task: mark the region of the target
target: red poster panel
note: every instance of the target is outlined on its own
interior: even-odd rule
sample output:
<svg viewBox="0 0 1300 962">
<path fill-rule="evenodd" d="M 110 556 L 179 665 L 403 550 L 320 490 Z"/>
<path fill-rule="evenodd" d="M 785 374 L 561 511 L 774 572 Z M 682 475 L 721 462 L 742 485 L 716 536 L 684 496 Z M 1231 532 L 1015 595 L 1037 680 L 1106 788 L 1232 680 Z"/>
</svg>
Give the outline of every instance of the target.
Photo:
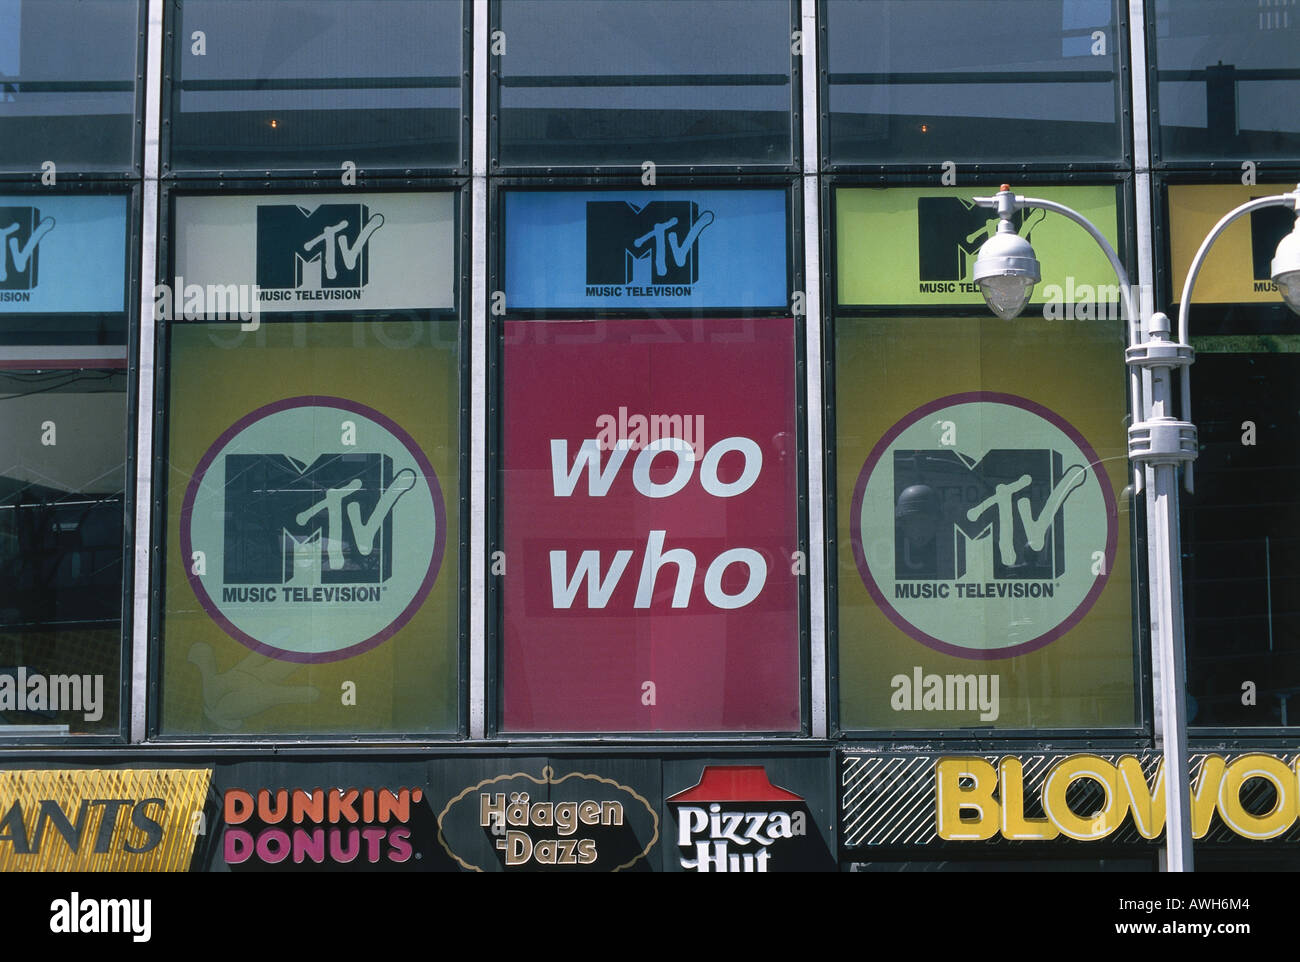
<svg viewBox="0 0 1300 962">
<path fill-rule="evenodd" d="M 797 540 L 794 325 L 791 319 L 647 320 L 506 323 L 504 355 L 503 524 L 503 638 L 504 728 L 513 731 L 790 731 L 799 729 L 798 578 L 804 571 Z"/>
</svg>

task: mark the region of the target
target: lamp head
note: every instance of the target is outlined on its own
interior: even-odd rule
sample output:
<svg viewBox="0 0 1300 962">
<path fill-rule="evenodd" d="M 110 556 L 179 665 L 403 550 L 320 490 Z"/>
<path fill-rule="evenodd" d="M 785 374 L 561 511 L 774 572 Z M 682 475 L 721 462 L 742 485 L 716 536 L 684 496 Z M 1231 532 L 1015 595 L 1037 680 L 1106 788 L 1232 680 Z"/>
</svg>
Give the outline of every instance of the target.
<svg viewBox="0 0 1300 962">
<path fill-rule="evenodd" d="M 1294 313 L 1300 314 L 1300 213 L 1298 213 L 1296 223 L 1292 231 L 1279 242 L 1271 267 L 1272 280 L 1278 288 L 1284 300 Z"/>
<path fill-rule="evenodd" d="M 990 309 L 998 316 L 1010 321 L 1020 314 L 1028 303 L 1034 287 L 1041 278 L 1041 269 L 1030 243 L 1019 235 L 1011 221 L 1016 208 L 1014 198 L 1008 185 L 1003 185 L 997 197 L 997 208 L 1000 219 L 997 230 L 981 247 L 973 269 L 973 277 Z"/>
</svg>

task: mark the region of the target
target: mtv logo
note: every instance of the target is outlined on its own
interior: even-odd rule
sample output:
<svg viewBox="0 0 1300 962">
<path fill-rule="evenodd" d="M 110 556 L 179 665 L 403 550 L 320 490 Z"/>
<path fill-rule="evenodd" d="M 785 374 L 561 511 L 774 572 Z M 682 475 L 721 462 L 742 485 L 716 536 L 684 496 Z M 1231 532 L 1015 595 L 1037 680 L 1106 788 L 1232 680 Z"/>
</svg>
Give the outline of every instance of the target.
<svg viewBox="0 0 1300 962">
<path fill-rule="evenodd" d="M 0 207 L 0 290 L 30 290 L 36 288 L 38 277 L 38 244 L 55 226 L 54 218 L 42 218 L 36 207 Z"/>
<path fill-rule="evenodd" d="M 1260 281 L 1270 281 L 1272 276 L 1271 264 L 1279 242 L 1292 230 L 1295 220 L 1295 212 L 1289 207 L 1272 207 L 1250 212 L 1253 279 Z"/>
<path fill-rule="evenodd" d="M 385 221 L 382 214 L 371 215 L 368 205 L 357 203 L 321 204 L 312 211 L 295 204 L 259 205 L 257 211 L 257 286 L 267 289 L 305 288 L 357 288 L 365 286 L 369 279 L 369 240 Z"/>
<path fill-rule="evenodd" d="M 976 206 L 967 198 L 955 197 L 922 197 L 917 200 L 919 281 L 960 281 L 969 279 L 980 247 L 996 230 L 999 219 L 996 213 Z M 1030 221 L 1026 222 L 1026 211 L 1015 212 L 1013 222 L 1021 236 L 1028 239 L 1032 230 L 1046 214 L 1040 208 L 1029 213 Z"/>
<path fill-rule="evenodd" d="M 415 472 L 406 468 L 394 477 L 392 459 L 385 454 L 322 454 L 309 465 L 284 455 L 258 454 L 229 454 L 226 459 L 223 577 L 228 584 L 335 584 L 380 583 L 392 576 L 392 513 L 397 500 L 415 485 Z"/>
<path fill-rule="evenodd" d="M 690 201 L 650 201 L 639 208 L 628 201 L 587 201 L 587 283 L 591 285 L 614 284 L 692 284 L 699 280 L 698 241 L 701 232 L 715 220 L 712 211 L 699 212 L 697 203 Z"/>
<path fill-rule="evenodd" d="M 1065 572 L 1064 518 L 1063 509 L 1067 496 L 1087 478 L 1083 466 L 1064 468 L 1061 454 L 1047 449 L 994 450 L 977 461 L 952 450 L 899 450 L 894 452 L 895 528 L 895 580 L 1018 579 L 1054 579 Z"/>
</svg>

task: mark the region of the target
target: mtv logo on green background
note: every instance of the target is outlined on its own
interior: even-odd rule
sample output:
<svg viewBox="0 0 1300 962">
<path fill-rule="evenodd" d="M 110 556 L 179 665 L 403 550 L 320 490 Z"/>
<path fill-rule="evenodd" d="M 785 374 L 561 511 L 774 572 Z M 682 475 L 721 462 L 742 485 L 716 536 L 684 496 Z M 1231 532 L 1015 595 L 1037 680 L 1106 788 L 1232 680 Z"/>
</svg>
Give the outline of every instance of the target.
<svg viewBox="0 0 1300 962">
<path fill-rule="evenodd" d="M 838 282 L 837 303 L 848 306 L 969 306 L 983 309 L 984 302 L 971 274 L 981 245 L 997 229 L 997 212 L 975 206 L 972 197 L 994 194 L 997 185 L 975 186 L 962 187 L 870 189 L 842 188 L 835 190 Z M 1040 304 L 1065 291 L 1077 291 L 1080 298 L 1109 299 L 1096 293 L 1098 287 L 1113 291 L 1117 301 L 1119 283 L 1100 248 L 1084 230 L 1060 214 L 1038 209 L 1019 210 L 1013 222 L 1019 233 L 1033 244 L 1044 275 L 1031 301 Z M 1117 208 L 1119 188 L 1115 186 L 1013 187 L 1017 193 L 1048 198 L 1073 207 L 1093 222 L 1114 245 L 1118 238 Z"/>
</svg>

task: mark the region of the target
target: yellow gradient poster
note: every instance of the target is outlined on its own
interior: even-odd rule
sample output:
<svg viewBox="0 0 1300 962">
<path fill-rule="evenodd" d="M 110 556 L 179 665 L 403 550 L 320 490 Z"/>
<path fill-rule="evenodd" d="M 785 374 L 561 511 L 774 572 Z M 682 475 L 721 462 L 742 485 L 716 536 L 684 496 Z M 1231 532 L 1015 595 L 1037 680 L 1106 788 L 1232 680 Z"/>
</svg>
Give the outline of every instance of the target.
<svg viewBox="0 0 1300 962">
<path fill-rule="evenodd" d="M 457 323 L 394 317 L 364 322 L 265 322 L 248 334 L 229 324 L 177 324 L 171 330 L 161 728 L 163 734 L 319 732 L 343 733 L 448 731 L 457 726 L 459 397 Z"/>
<path fill-rule="evenodd" d="M 1131 511 L 1125 442 L 1126 382 L 1119 321 L 1051 321 L 1032 315 L 1009 322 L 994 318 L 836 318 L 835 402 L 840 725 L 847 730 L 1116 727 L 1135 723 L 1135 651 L 1131 567 Z"/>
</svg>

